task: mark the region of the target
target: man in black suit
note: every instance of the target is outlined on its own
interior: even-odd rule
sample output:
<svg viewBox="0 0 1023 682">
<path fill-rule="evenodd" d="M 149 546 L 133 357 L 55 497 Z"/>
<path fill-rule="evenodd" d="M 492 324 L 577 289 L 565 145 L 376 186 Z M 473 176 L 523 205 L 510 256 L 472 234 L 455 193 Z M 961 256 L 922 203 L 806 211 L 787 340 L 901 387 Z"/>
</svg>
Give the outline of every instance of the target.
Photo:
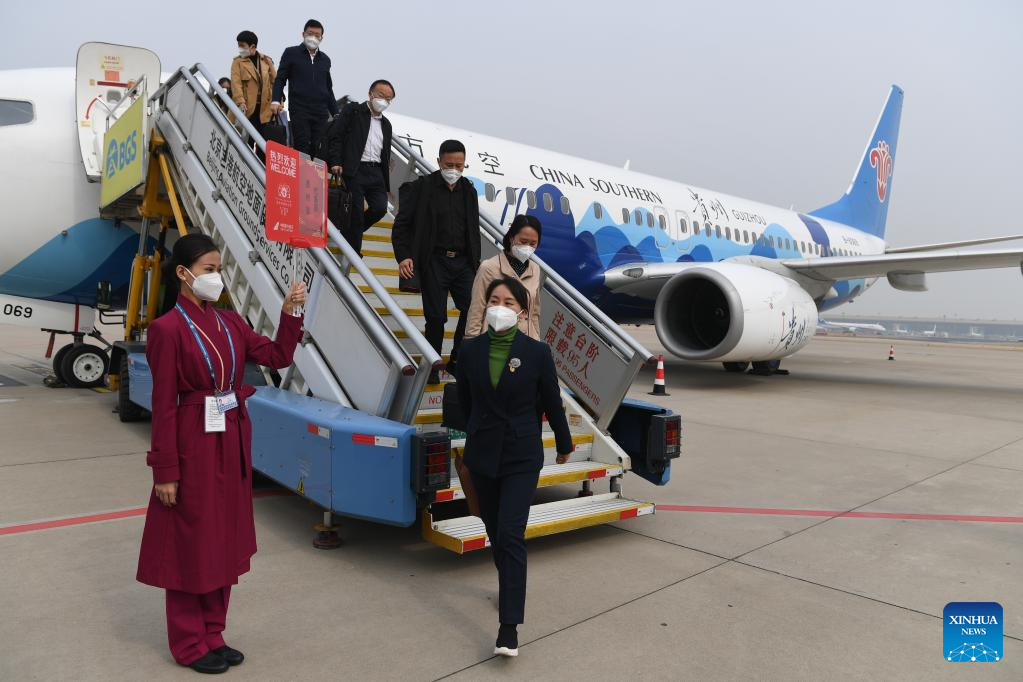
<svg viewBox="0 0 1023 682">
<path fill-rule="evenodd" d="M 449 292 L 459 315 L 447 372 L 455 374 L 459 346 L 464 335 L 467 311 L 470 303 L 473 283 L 480 261 L 481 250 L 478 196 L 474 183 L 461 176 L 465 166 L 465 146 L 458 140 L 447 140 L 441 144 L 438 161 L 439 171 L 404 184 L 399 190 L 399 208 L 392 233 L 392 242 L 401 278 L 408 279 L 418 276 L 422 294 L 425 322 L 424 335 L 436 352 L 441 353 L 447 316 L 447 299 Z M 428 380 L 437 384 L 438 374 L 435 369 Z"/>
<path fill-rule="evenodd" d="M 330 72 L 331 62 L 328 56 L 319 49 L 324 33 L 322 23 L 310 18 L 303 30 L 303 44 L 286 48 L 281 58 L 273 88 L 271 110 L 275 115 L 280 111 L 286 83 L 290 102 L 290 119 L 295 149 L 311 156 L 316 142 L 322 134 L 328 117 L 337 115 L 338 107 L 334 97 Z"/>
<path fill-rule="evenodd" d="M 383 114 L 395 97 L 395 90 L 390 82 L 380 79 L 371 83 L 368 100 L 362 103 L 351 102 L 344 106 L 339 115 L 328 127 L 325 160 L 332 174 L 343 176 L 346 188 L 352 193 L 353 214 L 346 229 L 342 230 L 342 235 L 361 256 L 363 233 L 381 219 L 387 211 L 387 193 L 390 189 L 389 180 L 389 169 L 392 128 L 390 122 Z M 362 209 L 365 200 L 366 210 Z"/>
</svg>

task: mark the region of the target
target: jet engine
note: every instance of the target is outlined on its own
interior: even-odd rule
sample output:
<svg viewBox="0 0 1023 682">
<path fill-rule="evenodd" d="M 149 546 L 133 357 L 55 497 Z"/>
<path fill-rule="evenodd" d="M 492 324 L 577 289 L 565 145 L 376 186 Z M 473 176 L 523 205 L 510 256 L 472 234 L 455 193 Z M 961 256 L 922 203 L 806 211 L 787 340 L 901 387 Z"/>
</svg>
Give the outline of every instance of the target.
<svg viewBox="0 0 1023 682">
<path fill-rule="evenodd" d="M 793 280 L 770 271 L 738 263 L 721 262 L 688 268 L 671 278 L 661 289 L 655 305 L 655 323 L 658 337 L 667 350 L 681 358 L 696 361 L 746 362 L 779 359 L 794 353 L 809 343 L 815 332 L 818 318 L 816 305 L 808 293 Z"/>
</svg>

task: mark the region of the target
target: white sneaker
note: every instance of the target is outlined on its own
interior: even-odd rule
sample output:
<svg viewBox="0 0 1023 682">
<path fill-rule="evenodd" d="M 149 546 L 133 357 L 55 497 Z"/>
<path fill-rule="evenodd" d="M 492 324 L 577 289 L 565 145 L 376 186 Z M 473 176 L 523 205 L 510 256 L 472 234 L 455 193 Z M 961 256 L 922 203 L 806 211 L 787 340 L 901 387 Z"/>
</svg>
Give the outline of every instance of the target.
<svg viewBox="0 0 1023 682">
<path fill-rule="evenodd" d="M 518 649 L 499 646 L 500 647 L 495 647 L 494 652 L 495 655 L 507 657 L 518 657 Z"/>
</svg>

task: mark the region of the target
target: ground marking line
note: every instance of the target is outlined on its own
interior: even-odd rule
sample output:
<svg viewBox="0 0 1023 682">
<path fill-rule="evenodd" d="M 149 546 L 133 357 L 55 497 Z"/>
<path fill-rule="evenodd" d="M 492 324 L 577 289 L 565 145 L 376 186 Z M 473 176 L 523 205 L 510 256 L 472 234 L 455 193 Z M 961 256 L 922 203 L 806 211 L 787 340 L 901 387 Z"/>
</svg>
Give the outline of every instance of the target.
<svg viewBox="0 0 1023 682">
<path fill-rule="evenodd" d="M 1023 523 L 1023 517 L 1015 516 L 962 515 L 948 514 L 870 512 L 827 510 L 714 506 L 657 504 L 656 511 L 702 513 L 714 513 L 817 517 L 838 518 L 887 519 L 910 520 L 935 520 L 998 523 Z"/>
<path fill-rule="evenodd" d="M 148 507 L 137 507 L 105 512 L 8 525 L 0 527 L 0 536 L 20 534 L 64 527 L 97 523 L 115 520 L 145 516 Z M 291 491 L 281 490 L 263 490 L 254 492 L 253 497 L 258 498 L 292 495 Z"/>
</svg>

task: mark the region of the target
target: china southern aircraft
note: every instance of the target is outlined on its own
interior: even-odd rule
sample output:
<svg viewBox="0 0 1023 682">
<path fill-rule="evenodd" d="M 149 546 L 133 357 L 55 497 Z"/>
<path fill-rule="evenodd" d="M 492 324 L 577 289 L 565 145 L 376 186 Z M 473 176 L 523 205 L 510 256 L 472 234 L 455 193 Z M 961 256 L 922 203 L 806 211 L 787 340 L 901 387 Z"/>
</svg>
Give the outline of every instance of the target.
<svg viewBox="0 0 1023 682">
<path fill-rule="evenodd" d="M 690 185 L 391 113 L 394 136 L 431 162 L 442 140 L 461 139 L 468 149 L 466 174 L 477 185 L 481 209 L 505 226 L 518 213 L 530 213 L 542 220 L 543 236 L 538 255 L 619 322 L 654 323 L 660 340 L 669 352 L 688 360 L 721 362 L 730 371 L 774 371 L 778 360 L 799 350 L 812 339 L 820 311 L 830 310 L 859 296 L 882 276 L 897 290 L 922 291 L 926 272 L 1022 266 L 1023 250 L 962 250 L 968 246 L 1014 239 L 1020 235 L 891 249 L 885 242 L 887 209 L 891 200 L 903 90 L 893 85 L 846 192 L 835 201 L 805 214 Z M 34 69 L 0 72 L 0 145 L 7 160 L 0 172 L 0 204 L 6 209 L 0 227 L 0 322 L 66 332 L 89 333 L 96 312 L 98 282 L 109 288 L 112 308 L 125 305 L 132 258 L 138 246 L 137 226 L 98 217 L 99 184 L 87 181 L 87 120 L 76 117 L 75 69 Z"/>
</svg>

